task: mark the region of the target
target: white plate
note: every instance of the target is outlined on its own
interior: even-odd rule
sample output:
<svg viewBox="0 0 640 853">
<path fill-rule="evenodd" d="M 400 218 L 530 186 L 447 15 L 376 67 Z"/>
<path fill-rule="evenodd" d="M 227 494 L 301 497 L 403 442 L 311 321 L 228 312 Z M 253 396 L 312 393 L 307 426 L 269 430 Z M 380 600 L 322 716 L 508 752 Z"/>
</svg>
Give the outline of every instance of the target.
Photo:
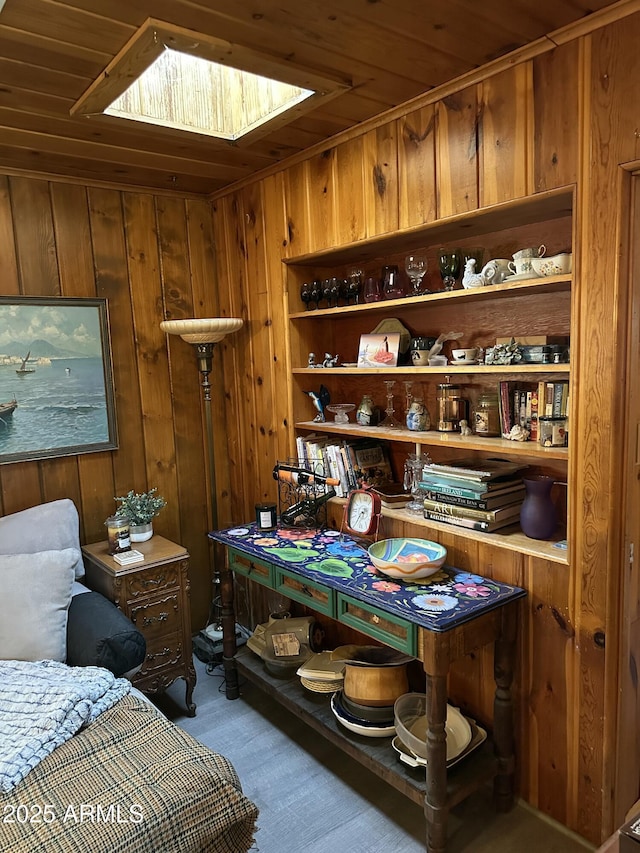
<svg viewBox="0 0 640 853">
<path fill-rule="evenodd" d="M 504 282 L 517 281 L 539 278 L 539 276 L 533 271 L 517 274 L 513 274 L 505 277 Z"/>
<path fill-rule="evenodd" d="M 469 722 L 472 734 L 471 740 L 467 747 L 459 754 L 446 762 L 448 768 L 453 766 L 480 746 L 487 738 L 487 732 L 470 718 L 464 718 Z M 426 767 L 427 761 L 414 753 L 403 743 L 397 735 L 392 739 L 392 747 L 397 753 L 402 762 L 411 767 Z"/>
<path fill-rule="evenodd" d="M 341 691 L 336 691 L 331 698 L 331 709 L 339 723 L 351 732 L 368 737 L 392 737 L 396 732 L 394 724 L 382 726 L 376 723 L 369 723 L 362 720 L 358 721 L 343 707 L 340 700 L 341 696 Z"/>
</svg>

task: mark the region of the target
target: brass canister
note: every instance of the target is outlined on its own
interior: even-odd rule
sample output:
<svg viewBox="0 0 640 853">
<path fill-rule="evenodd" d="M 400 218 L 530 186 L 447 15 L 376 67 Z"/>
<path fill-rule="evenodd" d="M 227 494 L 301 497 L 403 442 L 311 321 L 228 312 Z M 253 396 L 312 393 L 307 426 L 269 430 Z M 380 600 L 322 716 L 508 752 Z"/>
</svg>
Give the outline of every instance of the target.
<svg viewBox="0 0 640 853">
<path fill-rule="evenodd" d="M 468 400 L 462 394 L 460 386 L 446 382 L 438 385 L 437 398 L 437 430 L 447 432 L 456 432 L 460 431 L 460 420 L 468 420 Z"/>
</svg>

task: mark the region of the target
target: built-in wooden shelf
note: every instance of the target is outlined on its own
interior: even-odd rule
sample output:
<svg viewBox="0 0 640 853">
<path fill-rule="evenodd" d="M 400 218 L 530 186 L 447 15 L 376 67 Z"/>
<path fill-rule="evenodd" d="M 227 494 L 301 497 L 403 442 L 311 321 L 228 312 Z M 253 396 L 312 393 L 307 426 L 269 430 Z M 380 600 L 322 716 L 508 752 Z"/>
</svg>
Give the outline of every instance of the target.
<svg viewBox="0 0 640 853">
<path fill-rule="evenodd" d="M 410 366 L 362 368 L 355 367 L 315 368 L 304 367 L 291 369 L 293 374 L 301 374 L 320 375 L 324 374 L 345 375 L 382 375 L 391 376 L 408 374 L 413 375 L 456 375 L 481 374 L 488 375 L 503 374 L 523 376 L 538 374 L 562 374 L 569 375 L 569 364 L 538 364 L 520 363 L 515 365 L 457 365 L 451 364 L 439 367 L 416 367 Z"/>
</svg>

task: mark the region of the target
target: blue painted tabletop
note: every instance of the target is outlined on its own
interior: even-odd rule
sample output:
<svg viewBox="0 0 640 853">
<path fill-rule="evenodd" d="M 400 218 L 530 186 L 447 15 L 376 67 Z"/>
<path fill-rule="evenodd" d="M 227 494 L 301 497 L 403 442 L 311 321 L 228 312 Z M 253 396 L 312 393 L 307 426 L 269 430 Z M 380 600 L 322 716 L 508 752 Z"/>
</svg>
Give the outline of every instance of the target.
<svg viewBox="0 0 640 853">
<path fill-rule="evenodd" d="M 259 530 L 254 523 L 211 532 L 209 536 L 212 540 L 330 588 L 431 631 L 447 631 L 503 605 L 526 595 L 526 590 L 445 565 L 436 574 L 419 582 L 396 581 L 380 573 L 371 562 L 365 548 L 351 537 L 333 530 L 310 530 L 282 528 L 267 532 Z"/>
</svg>

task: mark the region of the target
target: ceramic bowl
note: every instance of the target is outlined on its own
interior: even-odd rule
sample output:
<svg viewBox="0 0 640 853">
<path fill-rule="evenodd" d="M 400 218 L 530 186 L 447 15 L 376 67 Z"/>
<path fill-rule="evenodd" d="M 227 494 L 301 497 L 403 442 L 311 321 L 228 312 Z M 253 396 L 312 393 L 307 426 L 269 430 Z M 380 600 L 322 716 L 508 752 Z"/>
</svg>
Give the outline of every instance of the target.
<svg viewBox="0 0 640 853">
<path fill-rule="evenodd" d="M 399 580 L 414 580 L 428 577 L 438 571 L 446 560 L 447 550 L 442 545 L 428 540 L 409 538 L 396 538 L 377 541 L 368 548 L 368 553 L 372 563 L 382 573 Z"/>
<path fill-rule="evenodd" d="M 533 269 L 537 275 L 542 276 L 561 275 L 570 273 L 572 269 L 572 253 L 561 253 L 552 256 L 539 258 L 531 258 L 531 264 Z"/>
<path fill-rule="evenodd" d="M 426 748 L 427 719 L 426 714 L 426 694 L 408 693 L 399 697 L 394 704 L 394 717 L 397 736 L 404 745 L 413 753 L 423 759 L 427 759 Z M 451 761 L 465 750 L 471 741 L 471 728 L 468 721 L 457 708 L 447 703 L 447 713 L 445 726 L 446 738 L 447 761 Z"/>
</svg>

